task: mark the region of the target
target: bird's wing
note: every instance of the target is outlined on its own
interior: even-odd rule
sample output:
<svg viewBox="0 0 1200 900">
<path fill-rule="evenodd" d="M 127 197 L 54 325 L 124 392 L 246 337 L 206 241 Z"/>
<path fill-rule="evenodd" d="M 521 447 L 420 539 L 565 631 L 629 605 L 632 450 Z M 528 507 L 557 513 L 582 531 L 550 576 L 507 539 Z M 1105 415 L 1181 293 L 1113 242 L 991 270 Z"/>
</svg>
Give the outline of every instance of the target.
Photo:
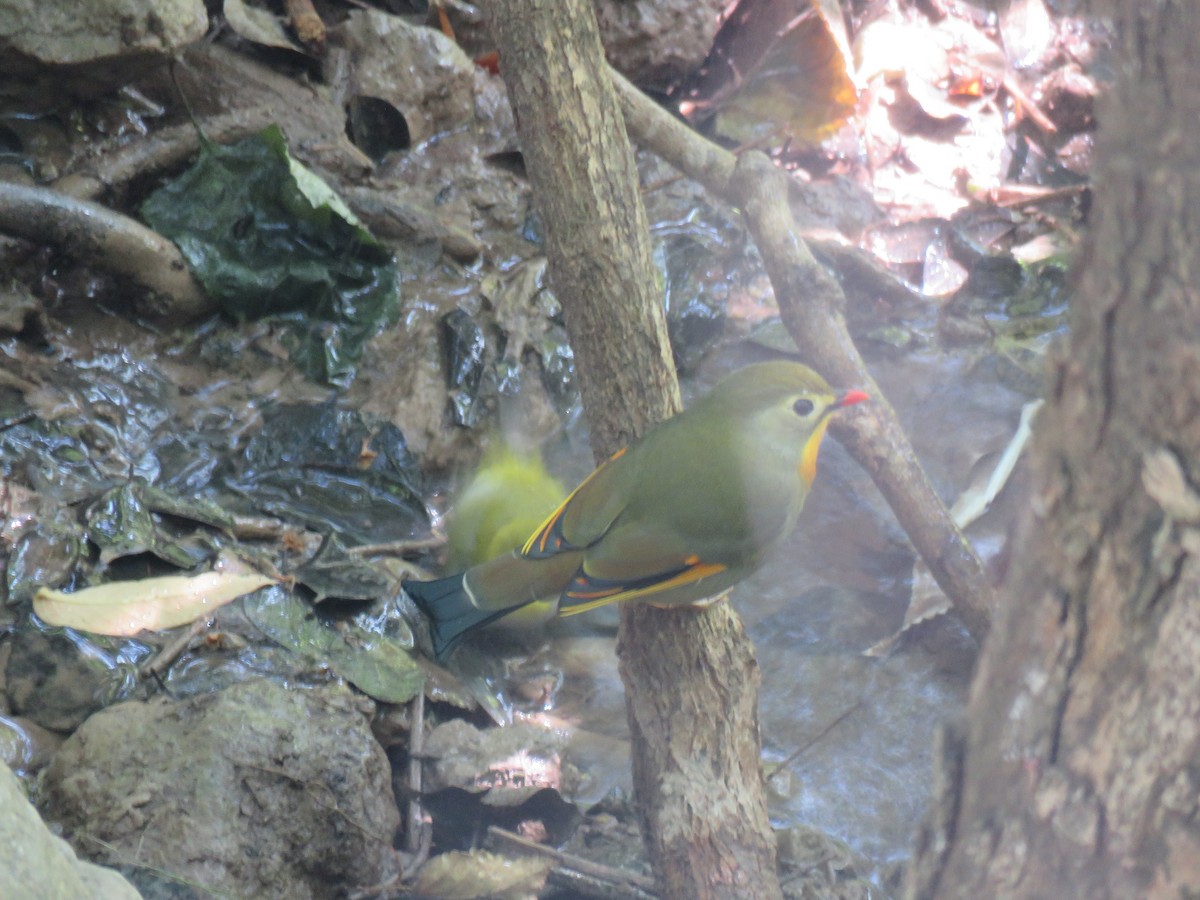
<svg viewBox="0 0 1200 900">
<path fill-rule="evenodd" d="M 618 522 L 604 536 L 602 542 L 586 551 L 582 565 L 561 595 L 559 615 L 572 615 L 612 602 L 649 597 L 671 591 L 675 602 L 700 599 L 708 594 L 699 582 L 727 570 L 728 564 L 705 559 L 661 533 L 647 534 L 637 525 L 626 526 Z M 694 596 L 678 596 L 680 592 Z"/>
<path fill-rule="evenodd" d="M 592 545 L 601 538 L 620 514 L 629 495 L 628 487 L 636 473 L 636 454 L 628 455 L 623 448 L 591 473 L 538 528 L 521 549 L 521 556 L 532 559 L 549 557 L 563 552 L 581 550 Z"/>
<path fill-rule="evenodd" d="M 633 579 L 601 579 L 587 574 L 583 566 L 561 597 L 558 615 L 563 616 L 575 615 L 609 603 L 642 598 L 651 598 L 655 595 L 691 585 L 699 585 L 702 580 L 724 572 L 727 567 L 723 564 L 707 564 L 694 557 L 683 565 L 675 569 Z M 697 602 L 715 591 L 702 591 L 694 598 Z"/>
</svg>

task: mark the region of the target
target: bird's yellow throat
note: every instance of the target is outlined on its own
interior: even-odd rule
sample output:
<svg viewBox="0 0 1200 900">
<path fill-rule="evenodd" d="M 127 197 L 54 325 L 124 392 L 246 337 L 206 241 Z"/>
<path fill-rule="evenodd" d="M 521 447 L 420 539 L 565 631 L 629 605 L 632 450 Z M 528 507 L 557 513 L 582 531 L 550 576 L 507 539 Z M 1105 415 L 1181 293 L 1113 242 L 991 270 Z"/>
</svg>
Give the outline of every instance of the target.
<svg viewBox="0 0 1200 900">
<path fill-rule="evenodd" d="M 820 447 L 830 419 L 825 418 L 817 426 L 805 444 L 803 448 L 798 469 L 800 475 L 806 487 L 811 486 L 815 477 Z"/>
</svg>

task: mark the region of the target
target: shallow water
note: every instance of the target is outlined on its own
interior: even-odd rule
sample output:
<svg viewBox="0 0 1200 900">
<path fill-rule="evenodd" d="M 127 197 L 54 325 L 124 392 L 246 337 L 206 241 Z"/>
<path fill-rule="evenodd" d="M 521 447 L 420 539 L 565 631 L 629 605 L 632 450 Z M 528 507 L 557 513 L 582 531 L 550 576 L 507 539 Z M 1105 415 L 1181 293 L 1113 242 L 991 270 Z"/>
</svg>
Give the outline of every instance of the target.
<svg viewBox="0 0 1200 900">
<path fill-rule="evenodd" d="M 868 478 L 831 439 L 822 450 L 819 475 L 797 531 L 759 573 L 735 589 L 732 599 L 756 645 L 763 672 L 761 723 L 766 767 L 787 763 L 771 780 L 771 813 L 777 825 L 808 824 L 832 834 L 867 856 L 877 874 L 908 855 L 911 837 L 929 796 L 932 735 L 938 721 L 955 714 L 963 702 L 973 659 L 972 645 L 952 615 L 918 627 L 885 659 L 864 657 L 863 651 L 897 631 L 911 591 L 913 558 L 905 537 Z M 1036 380 L 992 351 L 976 348 L 946 353 L 927 351 L 871 359 L 870 367 L 899 413 L 936 488 L 950 502 L 1010 437 Z M 567 755 L 582 777 L 575 798 L 586 804 L 630 783 L 624 693 L 615 668 L 616 610 L 603 609 L 555 624 L 548 651 L 532 663 L 564 676 L 549 712 L 573 733 Z M 171 353 L 171 380 L 186 389 L 161 391 L 158 420 L 182 421 L 184 435 L 209 430 L 214 418 L 232 423 L 224 440 L 231 442 L 258 418 L 244 408 L 262 405 L 264 396 L 322 396 L 316 387 L 293 379 L 280 391 L 279 377 L 241 386 L 233 374 L 217 381 L 201 366 L 194 375 L 180 353 Z M 196 690 L 217 689 L 233 681 L 281 669 L 273 653 L 249 649 L 184 657 L 167 679 L 174 689 L 192 679 Z M 105 317 L 90 338 L 96 357 L 122 375 L 121 360 L 164 358 L 149 338 L 119 320 Z M 768 352 L 747 343 L 735 343 L 714 354 L 684 383 L 685 396 L 693 395 L 730 369 L 762 357 Z M 551 469 L 572 484 L 591 470 L 591 456 L 581 422 L 549 460 Z M 114 431 L 104 481 L 116 479 L 146 457 L 147 430 Z M 972 537 L 993 555 L 998 551 L 1019 504 L 1004 495 Z M 119 420 L 144 417 L 138 397 L 113 397 Z M 121 356 L 104 353 L 114 345 L 125 348 Z"/>
</svg>

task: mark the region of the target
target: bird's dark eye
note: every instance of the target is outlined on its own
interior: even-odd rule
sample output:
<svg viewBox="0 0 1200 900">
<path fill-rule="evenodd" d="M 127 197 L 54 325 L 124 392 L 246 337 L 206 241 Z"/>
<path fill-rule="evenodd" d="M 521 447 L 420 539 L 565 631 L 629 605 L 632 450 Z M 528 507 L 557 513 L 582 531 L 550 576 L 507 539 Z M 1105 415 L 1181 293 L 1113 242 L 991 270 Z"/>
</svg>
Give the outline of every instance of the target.
<svg viewBox="0 0 1200 900">
<path fill-rule="evenodd" d="M 806 398 L 799 398 L 793 405 L 793 409 L 796 414 L 803 417 L 811 414 L 815 408 L 812 401 Z"/>
</svg>

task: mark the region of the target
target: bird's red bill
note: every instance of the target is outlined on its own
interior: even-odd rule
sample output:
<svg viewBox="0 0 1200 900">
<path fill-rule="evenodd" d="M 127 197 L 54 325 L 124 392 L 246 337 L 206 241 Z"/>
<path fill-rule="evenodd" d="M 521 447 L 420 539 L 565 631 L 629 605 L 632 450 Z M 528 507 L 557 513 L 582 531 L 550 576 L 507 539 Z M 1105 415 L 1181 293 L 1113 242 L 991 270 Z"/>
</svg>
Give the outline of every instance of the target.
<svg viewBox="0 0 1200 900">
<path fill-rule="evenodd" d="M 870 395 L 860 390 L 850 390 L 841 395 L 836 404 L 836 408 L 842 408 L 860 403 L 868 400 Z"/>
</svg>

